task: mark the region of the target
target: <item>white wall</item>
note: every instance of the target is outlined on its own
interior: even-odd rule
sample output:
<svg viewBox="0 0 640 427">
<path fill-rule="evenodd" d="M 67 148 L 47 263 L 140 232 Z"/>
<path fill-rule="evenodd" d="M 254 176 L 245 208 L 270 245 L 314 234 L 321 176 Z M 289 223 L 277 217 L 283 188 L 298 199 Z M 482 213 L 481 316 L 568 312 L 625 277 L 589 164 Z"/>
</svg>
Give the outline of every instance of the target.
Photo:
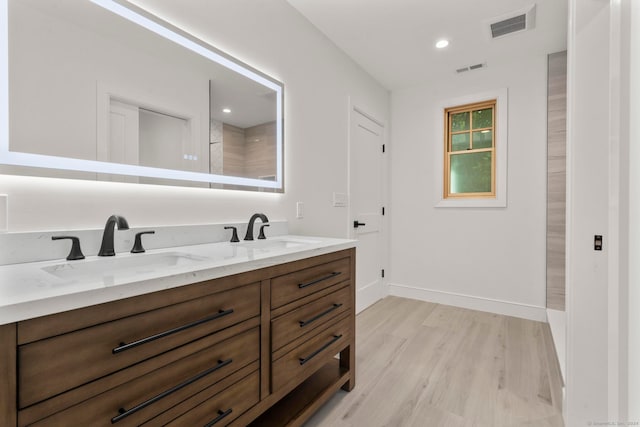
<svg viewBox="0 0 640 427">
<path fill-rule="evenodd" d="M 253 212 L 262 211 L 273 219 L 289 219 L 291 232 L 332 236 L 346 236 L 347 210 L 331 207 L 332 191 L 347 192 L 348 97 L 352 96 L 370 111 L 383 119 L 388 117 L 389 93 L 338 49 L 283 0 L 257 2 L 249 0 L 192 0 L 176 2 L 169 0 L 139 0 L 139 4 L 152 8 L 165 19 L 285 83 L 285 194 L 274 194 L 122 184 L 0 175 L 0 193 L 9 195 L 9 231 L 90 228 L 101 228 L 109 214 L 117 212 L 127 217 L 131 226 L 193 224 L 232 221 L 246 221 Z M 295 220 L 295 201 L 305 202 L 305 219 Z"/>
<path fill-rule="evenodd" d="M 636 167 L 640 164 L 640 121 L 636 119 L 640 114 L 640 2 L 629 0 L 631 22 L 630 73 L 630 112 L 628 116 L 635 119 L 629 121 L 630 127 L 629 149 L 630 147 L 629 164 L 637 166 L 630 168 L 629 188 L 629 218 L 637 219 L 629 222 L 629 239 L 630 243 L 628 260 L 635 260 L 629 263 L 628 316 L 628 420 L 640 420 L 640 276 L 640 264 L 636 261 L 640 256 L 640 225 L 637 220 L 640 216 L 640 168 Z"/>
<path fill-rule="evenodd" d="M 487 69 L 457 75 L 453 72 L 448 80 L 428 83 L 423 86 L 392 92 L 391 205 L 391 249 L 390 290 L 392 294 L 407 295 L 485 310 L 544 320 L 545 292 L 546 141 L 546 55 L 536 55 L 498 63 L 489 63 Z M 434 208 L 442 189 L 436 184 L 438 180 L 436 164 L 441 160 L 439 153 L 443 119 L 438 106 L 442 100 L 502 89 L 508 88 L 508 199 L 506 208 Z"/>
<path fill-rule="evenodd" d="M 618 316 L 620 295 L 624 290 L 624 280 L 620 280 L 624 261 L 625 250 L 621 242 L 625 232 L 620 195 L 625 186 L 625 169 L 621 168 L 620 155 L 625 143 L 618 121 L 622 105 L 620 93 L 626 94 L 619 77 L 621 70 L 619 19 L 615 14 L 620 2 L 609 2 L 598 0 L 570 0 L 570 20 L 568 54 L 567 232 L 567 353 L 566 414 L 567 426 L 582 425 L 589 423 L 624 421 L 624 404 L 619 385 L 624 368 L 620 366 L 620 352 L 627 350 L 619 338 L 620 320 Z M 604 235 L 603 251 L 594 251 L 593 241 L 596 234 Z"/>
</svg>

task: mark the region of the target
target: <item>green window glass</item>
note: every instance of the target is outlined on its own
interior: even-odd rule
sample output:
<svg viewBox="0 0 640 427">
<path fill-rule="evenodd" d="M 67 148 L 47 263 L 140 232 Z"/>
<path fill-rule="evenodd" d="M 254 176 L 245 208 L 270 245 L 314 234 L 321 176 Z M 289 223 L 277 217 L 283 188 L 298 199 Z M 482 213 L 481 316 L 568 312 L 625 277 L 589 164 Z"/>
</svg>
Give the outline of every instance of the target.
<svg viewBox="0 0 640 427">
<path fill-rule="evenodd" d="M 490 130 L 479 131 L 473 132 L 473 148 L 475 149 L 488 148 L 492 147 L 493 143 L 493 132 Z"/>
<path fill-rule="evenodd" d="M 489 150 L 488 152 L 479 152 L 466 154 L 457 154 L 451 156 L 451 168 L 450 173 L 451 189 L 451 193 L 457 194 L 464 193 L 483 193 L 491 191 L 492 161 L 492 154 Z"/>
<path fill-rule="evenodd" d="M 470 142 L 469 133 L 456 134 L 452 135 L 451 140 L 451 151 L 459 151 L 468 150 L 470 147 Z"/>
<path fill-rule="evenodd" d="M 469 112 L 464 112 L 457 114 L 453 114 L 451 120 L 451 131 L 454 132 L 469 130 L 470 124 L 469 116 Z"/>
<path fill-rule="evenodd" d="M 472 112 L 473 125 L 473 129 L 489 128 L 493 126 L 493 108 L 486 109 L 476 110 Z"/>
</svg>

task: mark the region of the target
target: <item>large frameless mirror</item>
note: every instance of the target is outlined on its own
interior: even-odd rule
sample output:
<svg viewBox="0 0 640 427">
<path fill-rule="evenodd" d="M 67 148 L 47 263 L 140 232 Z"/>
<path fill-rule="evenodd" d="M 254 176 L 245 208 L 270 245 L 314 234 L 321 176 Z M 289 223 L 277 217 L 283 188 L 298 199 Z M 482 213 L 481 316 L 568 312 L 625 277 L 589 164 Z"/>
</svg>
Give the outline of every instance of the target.
<svg viewBox="0 0 640 427">
<path fill-rule="evenodd" d="M 283 84 L 275 80 L 125 1 L 101 0 L 0 0 L 0 55 L 2 59 L 0 102 L 0 172 L 9 173 L 129 182 L 273 191 L 283 192 Z"/>
</svg>

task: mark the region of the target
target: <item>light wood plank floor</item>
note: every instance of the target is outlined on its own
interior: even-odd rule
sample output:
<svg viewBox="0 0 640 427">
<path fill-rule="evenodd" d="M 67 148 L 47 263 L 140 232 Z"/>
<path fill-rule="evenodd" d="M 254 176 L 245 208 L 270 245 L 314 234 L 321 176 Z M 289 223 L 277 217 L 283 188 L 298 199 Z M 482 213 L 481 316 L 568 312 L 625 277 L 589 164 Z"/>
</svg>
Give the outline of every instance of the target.
<svg viewBox="0 0 640 427">
<path fill-rule="evenodd" d="M 473 426 L 485 427 L 512 426 L 563 426 L 561 411 L 561 382 L 548 324 L 511 317 L 396 297 L 388 297 L 357 315 L 356 350 L 357 359 L 356 388 L 350 393 L 339 391 L 304 427 L 339 427 L 414 426 L 418 427 Z"/>
</svg>

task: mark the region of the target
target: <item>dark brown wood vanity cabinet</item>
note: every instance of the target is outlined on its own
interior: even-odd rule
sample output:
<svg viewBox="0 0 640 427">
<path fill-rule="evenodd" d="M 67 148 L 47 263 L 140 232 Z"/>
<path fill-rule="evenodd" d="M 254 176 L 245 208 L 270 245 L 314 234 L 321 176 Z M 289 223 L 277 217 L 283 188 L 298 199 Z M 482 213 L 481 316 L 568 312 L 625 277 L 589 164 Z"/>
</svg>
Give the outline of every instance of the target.
<svg viewBox="0 0 640 427">
<path fill-rule="evenodd" d="M 0 426 L 157 426 L 300 425 L 340 388 L 351 390 L 355 384 L 355 248 L 341 251 L 213 280 L 0 326 Z"/>
</svg>

